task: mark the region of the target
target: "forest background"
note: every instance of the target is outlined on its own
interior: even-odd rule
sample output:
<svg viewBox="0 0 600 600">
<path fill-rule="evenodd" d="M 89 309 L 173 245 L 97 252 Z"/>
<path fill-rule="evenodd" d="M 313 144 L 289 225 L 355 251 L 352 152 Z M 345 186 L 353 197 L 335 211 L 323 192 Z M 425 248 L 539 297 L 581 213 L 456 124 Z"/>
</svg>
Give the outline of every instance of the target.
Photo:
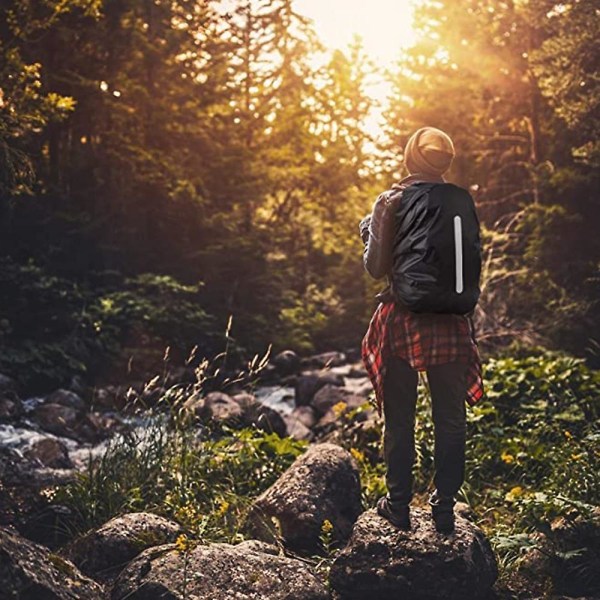
<svg viewBox="0 0 600 600">
<path fill-rule="evenodd" d="M 153 371 L 168 351 L 171 360 L 183 360 L 196 345 L 203 356 L 222 350 L 224 329 L 231 359 L 290 348 L 300 352 L 358 348 L 383 284 L 364 273 L 358 223 L 370 210 L 377 195 L 404 175 L 401 152 L 409 135 L 424 124 L 442 128 L 453 137 L 458 155 L 447 178 L 473 193 L 482 227 L 484 258 L 481 299 L 474 316 L 482 357 L 533 346 L 561 349 L 600 367 L 600 215 L 599 204 L 600 10 L 595 0 L 560 2 L 545 0 L 424 0 L 415 11 L 415 43 L 399 53 L 394 69 L 378 69 L 357 38 L 345 49 L 327 49 L 292 0 L 243 0 L 226 10 L 211 0 L 6 0 L 0 9 L 0 372 L 14 377 L 29 393 L 50 390 L 78 373 L 91 382 Z M 368 91 L 372 78 L 385 80 L 393 92 L 381 107 Z M 377 135 L 368 126 L 369 116 L 378 107 L 383 119 Z"/>
</svg>

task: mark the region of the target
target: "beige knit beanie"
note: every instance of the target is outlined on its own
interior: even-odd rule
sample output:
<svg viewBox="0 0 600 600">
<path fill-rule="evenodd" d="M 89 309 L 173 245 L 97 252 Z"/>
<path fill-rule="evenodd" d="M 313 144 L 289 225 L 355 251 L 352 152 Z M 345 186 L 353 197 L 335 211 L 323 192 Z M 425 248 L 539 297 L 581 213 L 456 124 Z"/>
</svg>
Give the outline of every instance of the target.
<svg viewBox="0 0 600 600">
<path fill-rule="evenodd" d="M 444 132 L 439 129 L 432 127 L 423 127 L 415 132 L 407 142 L 404 153 L 404 161 L 409 173 L 427 173 L 437 175 L 441 175 L 448 170 L 455 155 L 454 145 L 450 137 Z"/>
</svg>

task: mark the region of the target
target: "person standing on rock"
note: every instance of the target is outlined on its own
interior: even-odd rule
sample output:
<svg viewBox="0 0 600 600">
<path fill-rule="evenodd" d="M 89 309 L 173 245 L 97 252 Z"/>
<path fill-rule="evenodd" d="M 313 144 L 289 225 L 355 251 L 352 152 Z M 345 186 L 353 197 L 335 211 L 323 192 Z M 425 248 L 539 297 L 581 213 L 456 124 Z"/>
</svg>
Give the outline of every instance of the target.
<svg viewBox="0 0 600 600">
<path fill-rule="evenodd" d="M 412 499 L 413 469 L 415 457 L 414 431 L 418 373 L 425 371 L 431 396 L 435 438 L 434 462 L 435 470 L 434 480 L 435 488 L 428 498 L 437 531 L 450 532 L 454 529 L 454 512 L 455 496 L 464 481 L 465 468 L 466 418 L 465 400 L 471 407 L 484 397 L 481 363 L 472 318 L 474 308 L 466 314 L 448 314 L 433 312 L 412 312 L 403 305 L 394 291 L 394 248 L 403 234 L 396 217 L 404 195 L 409 198 L 419 182 L 446 183 L 443 175 L 449 168 L 455 155 L 453 142 L 445 132 L 433 127 L 422 127 L 410 137 L 404 151 L 404 162 L 409 175 L 378 196 L 369 215 L 359 222 L 360 235 L 365 245 L 363 259 L 365 269 L 374 280 L 387 276 L 388 286 L 375 297 L 379 301 L 361 345 L 361 357 L 374 388 L 379 414 L 384 413 L 384 455 L 386 466 L 387 495 L 378 500 L 377 512 L 397 527 L 410 528 L 410 503 Z M 455 186 L 463 195 L 468 192 Z"/>
</svg>

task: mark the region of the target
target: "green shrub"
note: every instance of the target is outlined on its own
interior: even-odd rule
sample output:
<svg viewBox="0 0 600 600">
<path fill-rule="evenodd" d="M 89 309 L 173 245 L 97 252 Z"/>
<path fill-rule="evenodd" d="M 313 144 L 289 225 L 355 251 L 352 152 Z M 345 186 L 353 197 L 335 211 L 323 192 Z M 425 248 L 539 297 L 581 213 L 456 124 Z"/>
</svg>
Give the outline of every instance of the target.
<svg viewBox="0 0 600 600">
<path fill-rule="evenodd" d="M 21 265 L 4 258 L 0 263 L 0 283 L 3 293 L 0 297 L 0 371 L 16 379 L 27 392 L 44 391 L 64 384 L 74 375 L 87 375 L 91 378 L 104 372 L 118 373 L 120 369 L 125 372 L 131 357 L 137 357 L 142 371 L 155 368 L 169 346 L 175 358 L 187 356 L 192 347 L 199 346 L 206 355 L 215 350 L 223 335 L 216 331 L 216 319 L 202 310 L 201 285 L 186 286 L 169 277 L 147 274 L 128 279 L 112 274 L 113 284 L 106 283 L 101 273 L 90 276 L 91 283 L 79 283 L 49 274 L 34 264 Z M 239 349 L 233 343 L 229 354 Z"/>
</svg>

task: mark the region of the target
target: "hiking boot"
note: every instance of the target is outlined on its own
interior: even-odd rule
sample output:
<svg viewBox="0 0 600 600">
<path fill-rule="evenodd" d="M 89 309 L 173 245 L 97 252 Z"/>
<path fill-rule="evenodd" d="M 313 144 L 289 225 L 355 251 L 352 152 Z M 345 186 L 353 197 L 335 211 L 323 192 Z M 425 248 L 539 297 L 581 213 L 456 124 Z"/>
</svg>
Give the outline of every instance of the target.
<svg viewBox="0 0 600 600">
<path fill-rule="evenodd" d="M 401 529 L 410 529 L 410 505 L 405 505 L 393 506 L 387 496 L 384 496 L 379 499 L 377 503 L 377 510 L 378 514 L 388 520 L 394 526 Z"/>
<path fill-rule="evenodd" d="M 453 508 L 455 503 L 454 497 L 441 496 L 436 489 L 431 495 L 428 501 L 431 507 L 432 515 L 435 525 L 437 531 L 441 533 L 451 533 L 454 529 L 454 512 Z"/>
</svg>

